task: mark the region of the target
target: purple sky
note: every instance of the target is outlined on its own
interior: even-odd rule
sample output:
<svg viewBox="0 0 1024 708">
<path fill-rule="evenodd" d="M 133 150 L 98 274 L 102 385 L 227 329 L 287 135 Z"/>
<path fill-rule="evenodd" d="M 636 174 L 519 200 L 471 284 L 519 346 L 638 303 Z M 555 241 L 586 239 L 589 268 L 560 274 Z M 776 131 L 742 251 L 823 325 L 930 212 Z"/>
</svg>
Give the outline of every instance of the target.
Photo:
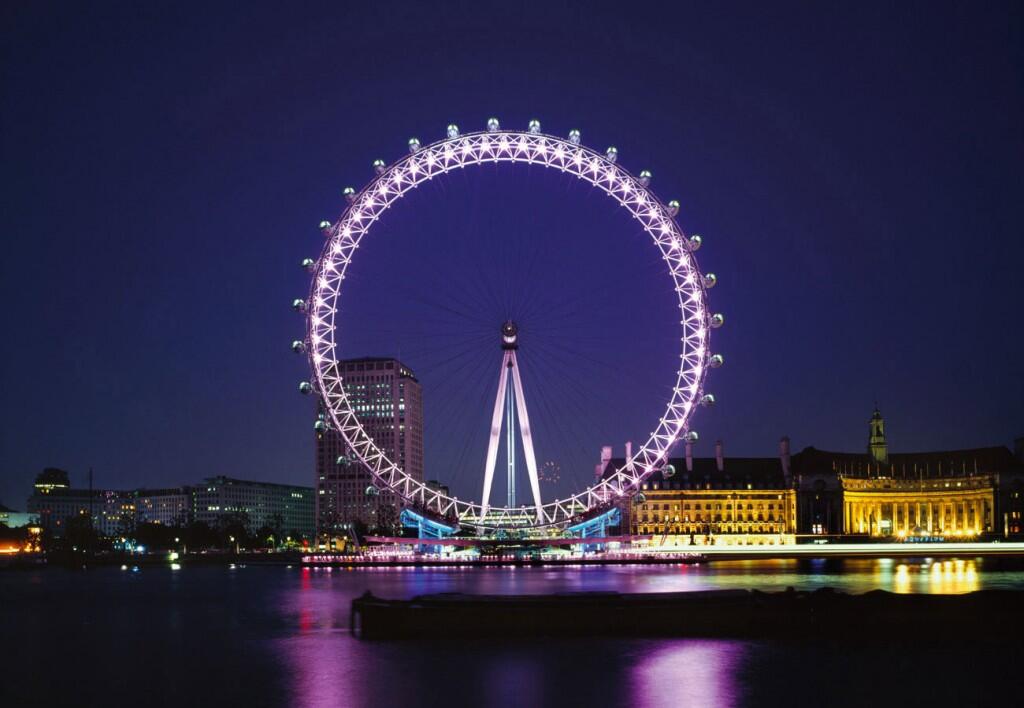
<svg viewBox="0 0 1024 708">
<path fill-rule="evenodd" d="M 303 326 L 288 304 L 308 287 L 297 262 L 320 251 L 316 222 L 339 215 L 341 187 L 369 181 L 373 159 L 396 160 L 409 136 L 435 141 L 450 121 L 477 130 L 491 114 L 518 128 L 535 116 L 554 135 L 578 128 L 591 147 L 617 146 L 624 167 L 652 170 L 657 194 L 682 201 L 681 226 L 706 238 L 698 262 L 720 277 L 710 301 L 728 320 L 712 341 L 728 362 L 708 382 L 721 404 L 697 416 L 702 455 L 722 436 L 728 454 L 773 454 L 783 433 L 801 447 L 861 449 L 875 399 L 886 415 L 893 450 L 938 449 L 1009 443 L 1024 432 L 1024 363 L 1021 328 L 1024 293 L 1024 21 L 1019 3 L 862 5 L 774 4 L 623 5 L 622 3 L 445 3 L 255 6 L 158 3 L 8 3 L 0 13 L 0 124 L 5 256 L 0 262 L 5 342 L 0 361 L 0 502 L 20 509 L 39 468 L 61 465 L 81 484 L 91 465 L 101 486 L 178 485 L 216 474 L 312 484 L 311 402 L 295 392 L 307 369 L 287 348 Z M 347 354 L 399 355 L 424 378 L 428 405 L 427 471 L 472 494 L 499 353 L 485 335 L 506 309 L 524 320 L 524 372 L 530 405 L 548 438 L 538 456 L 561 463 L 565 484 L 585 477 L 601 443 L 638 439 L 658 416 L 673 332 L 663 327 L 666 277 L 632 225 L 601 196 L 561 176 L 512 169 L 465 172 L 414 195 L 379 225 L 354 268 Z"/>
</svg>

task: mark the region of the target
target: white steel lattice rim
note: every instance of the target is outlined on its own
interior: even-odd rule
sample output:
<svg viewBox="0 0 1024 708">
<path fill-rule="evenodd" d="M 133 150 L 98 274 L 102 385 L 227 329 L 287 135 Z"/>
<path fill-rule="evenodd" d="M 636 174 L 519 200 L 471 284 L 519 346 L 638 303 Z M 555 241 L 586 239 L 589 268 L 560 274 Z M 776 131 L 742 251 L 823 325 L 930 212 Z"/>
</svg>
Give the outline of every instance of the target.
<svg viewBox="0 0 1024 708">
<path fill-rule="evenodd" d="M 674 209 L 662 203 L 647 187 L 648 179 L 635 177 L 616 163 L 614 151 L 604 156 L 578 143 L 578 133 L 564 139 L 534 131 L 493 130 L 462 135 L 450 129 L 448 138 L 426 146 L 410 140 L 411 153 L 388 167 L 376 162 L 378 174 L 363 190 L 349 196 L 351 203 L 334 224 L 321 224 L 328 241 L 315 267 L 307 313 L 307 345 L 317 393 L 321 397 L 331 425 L 370 472 L 378 488 L 391 490 L 412 506 L 448 518 L 457 517 L 462 524 L 483 528 L 523 528 L 524 511 L 535 527 L 566 525 L 592 510 L 608 508 L 618 500 L 637 491 L 644 480 L 662 467 L 676 442 L 689 431 L 689 422 L 701 395 L 708 365 L 710 316 L 706 306 L 705 283 L 692 252 L 695 248 L 674 219 Z M 579 493 L 541 505 L 512 508 L 489 505 L 486 521 L 482 516 L 484 504 L 448 496 L 409 476 L 372 441 L 349 403 L 335 362 L 338 301 L 346 272 L 361 241 L 383 212 L 410 190 L 435 177 L 465 167 L 498 162 L 524 163 L 557 169 L 590 183 L 624 207 L 652 238 L 666 262 L 675 286 L 682 326 L 680 363 L 671 399 L 650 438 L 618 469 Z"/>
</svg>

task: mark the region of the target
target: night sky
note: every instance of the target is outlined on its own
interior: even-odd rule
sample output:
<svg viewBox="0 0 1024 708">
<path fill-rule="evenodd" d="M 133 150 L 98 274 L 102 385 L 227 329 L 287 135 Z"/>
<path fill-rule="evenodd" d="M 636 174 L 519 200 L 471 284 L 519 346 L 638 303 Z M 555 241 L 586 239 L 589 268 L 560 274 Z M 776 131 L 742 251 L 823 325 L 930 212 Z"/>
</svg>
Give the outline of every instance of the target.
<svg viewBox="0 0 1024 708">
<path fill-rule="evenodd" d="M 0 12 L 3 348 L 0 358 L 0 503 L 22 509 L 34 475 L 45 466 L 64 466 L 81 485 L 91 465 L 99 487 L 173 486 L 216 475 L 313 484 L 312 402 L 296 393 L 308 370 L 288 348 L 304 326 L 289 304 L 309 287 L 298 262 L 323 247 L 316 223 L 341 213 L 341 188 L 370 180 L 374 158 L 399 159 L 410 135 L 431 143 L 453 121 L 469 132 L 494 115 L 520 129 L 533 117 L 556 136 L 578 127 L 589 147 L 617 146 L 625 168 L 654 172 L 653 188 L 664 199 L 680 199 L 683 230 L 705 237 L 698 262 L 720 278 L 710 302 L 727 320 L 711 341 L 728 362 L 707 381 L 720 405 L 695 417 L 702 455 L 723 437 L 727 454 L 772 455 L 783 433 L 800 447 L 862 450 L 875 400 L 886 415 L 892 450 L 903 451 L 1009 444 L 1024 431 L 1024 244 L 1024 12 L 1020 3 L 636 4 L 486 2 L 471 3 L 253 4 L 7 2 Z M 509 166 L 455 174 L 417 191 L 382 219 L 355 263 L 342 317 L 344 355 L 399 355 L 423 379 L 427 410 L 427 471 L 469 497 L 477 486 L 498 364 L 497 327 L 509 313 L 523 322 L 523 371 L 541 459 L 559 464 L 566 489 L 587 479 L 601 444 L 639 440 L 659 417 L 675 354 L 667 274 L 636 226 L 600 194 L 566 176 Z"/>
</svg>

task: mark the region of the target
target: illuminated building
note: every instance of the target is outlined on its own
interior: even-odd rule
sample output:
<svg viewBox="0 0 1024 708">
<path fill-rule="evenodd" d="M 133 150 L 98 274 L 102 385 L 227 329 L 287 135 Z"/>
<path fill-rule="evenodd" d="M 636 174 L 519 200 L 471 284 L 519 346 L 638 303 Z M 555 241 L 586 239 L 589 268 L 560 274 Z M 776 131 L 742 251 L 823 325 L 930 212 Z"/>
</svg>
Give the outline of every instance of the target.
<svg viewBox="0 0 1024 708">
<path fill-rule="evenodd" d="M 313 489 L 309 487 L 235 479 L 223 476 L 217 476 L 205 480 L 200 484 L 192 488 L 192 519 L 215 527 L 233 519 L 243 521 L 250 533 L 266 527 L 288 534 L 312 538 L 314 524 L 313 513 L 314 508 Z"/>
<path fill-rule="evenodd" d="M 0 504 L 0 526 L 5 526 L 9 528 L 16 528 L 34 524 L 38 522 L 37 516 L 34 514 L 16 511 Z"/>
<path fill-rule="evenodd" d="M 148 522 L 179 527 L 196 520 L 217 527 L 230 519 L 243 522 L 250 532 L 268 526 L 301 537 L 313 537 L 313 489 L 308 487 L 241 480 L 221 476 L 206 479 L 199 485 L 166 489 L 110 490 L 91 490 L 70 487 L 67 471 L 47 469 L 37 477 L 32 496 L 28 500 L 28 513 L 38 517 L 40 525 L 57 537 L 63 536 L 69 517 L 91 516 L 93 526 L 101 536 L 115 537 L 131 533 L 137 524 Z"/>
<path fill-rule="evenodd" d="M 342 378 L 347 397 L 363 428 L 381 450 L 415 480 L 422 482 L 424 478 L 422 388 L 412 371 L 398 360 L 383 358 L 361 358 L 339 361 L 335 365 Z M 347 447 L 339 432 L 326 426 L 316 431 L 316 515 L 318 531 L 321 535 L 344 535 L 353 524 L 390 533 L 397 531 L 399 522 L 399 503 L 393 494 L 375 489 L 370 474 Z M 318 415 L 323 416 L 322 408 L 318 407 Z"/>
<path fill-rule="evenodd" d="M 864 453 L 829 452 L 808 448 L 792 457 L 799 490 L 800 533 L 865 535 L 871 537 L 972 537 L 987 533 L 1012 535 L 1021 533 L 1021 480 L 1024 474 L 1019 441 L 1017 458 L 1006 446 L 919 453 L 889 453 L 883 416 L 876 408 L 869 422 L 868 446 Z"/>
<path fill-rule="evenodd" d="M 36 477 L 33 494 L 27 501 L 28 512 L 38 517 L 41 526 L 57 536 L 63 535 L 68 519 L 75 516 L 90 515 L 94 527 L 100 535 L 111 537 L 128 532 L 133 528 L 135 507 L 131 493 L 113 490 L 98 490 L 74 488 L 70 486 L 68 472 L 54 468 L 47 468 Z"/>
<path fill-rule="evenodd" d="M 623 530 L 638 536 L 653 536 L 654 544 L 715 544 L 720 545 L 793 543 L 796 530 L 796 495 L 789 477 L 786 457 L 770 458 L 724 458 L 722 441 L 718 441 L 714 458 L 694 458 L 692 442 L 685 445 L 685 457 L 671 459 L 663 472 L 653 476 L 643 483 L 641 492 L 623 507 Z M 596 471 L 602 476 L 625 464 L 625 458 L 612 459 L 610 448 L 606 447 Z M 627 444 L 627 459 L 631 453 L 631 445 Z"/>
<path fill-rule="evenodd" d="M 135 501 L 135 520 L 137 524 L 146 523 L 151 523 L 169 526 L 184 526 L 192 520 L 192 490 L 187 487 L 164 489 L 142 489 L 134 491 Z"/>
</svg>

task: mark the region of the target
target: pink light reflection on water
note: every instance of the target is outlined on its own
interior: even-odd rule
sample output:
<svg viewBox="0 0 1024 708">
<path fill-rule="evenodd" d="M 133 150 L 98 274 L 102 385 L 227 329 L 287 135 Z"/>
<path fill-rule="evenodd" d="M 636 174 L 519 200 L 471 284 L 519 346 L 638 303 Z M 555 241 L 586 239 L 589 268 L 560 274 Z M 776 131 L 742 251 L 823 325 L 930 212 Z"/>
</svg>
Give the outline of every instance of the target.
<svg viewBox="0 0 1024 708">
<path fill-rule="evenodd" d="M 640 660 L 631 671 L 630 678 L 633 705 L 643 708 L 677 708 L 689 706 L 723 708 L 739 705 L 742 697 L 737 681 L 737 671 L 748 653 L 748 644 L 744 642 L 720 640 L 680 640 L 672 642 Z"/>
</svg>

